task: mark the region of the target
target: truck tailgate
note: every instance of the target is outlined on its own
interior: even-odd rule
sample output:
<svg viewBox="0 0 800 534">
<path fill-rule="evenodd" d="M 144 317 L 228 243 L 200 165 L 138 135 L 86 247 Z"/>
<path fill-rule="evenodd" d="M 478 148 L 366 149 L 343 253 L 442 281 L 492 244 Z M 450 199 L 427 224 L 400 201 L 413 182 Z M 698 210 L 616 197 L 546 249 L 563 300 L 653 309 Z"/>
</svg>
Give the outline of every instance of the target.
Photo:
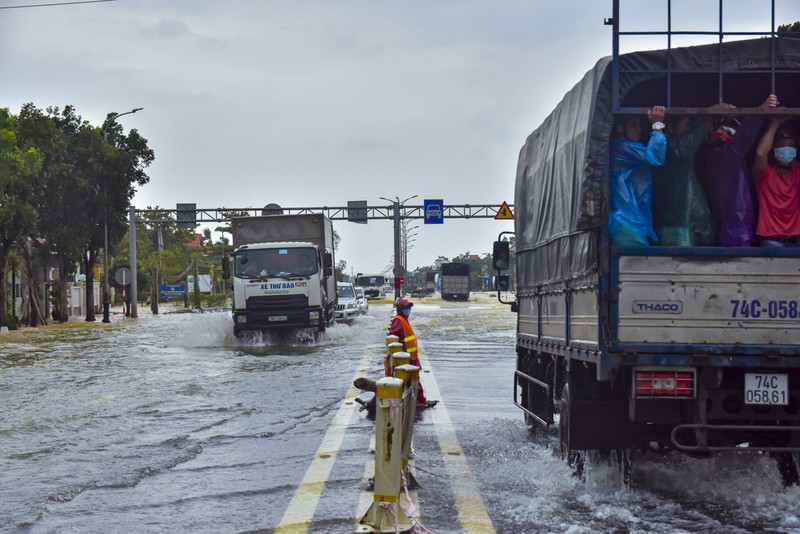
<svg viewBox="0 0 800 534">
<path fill-rule="evenodd" d="M 619 257 L 618 338 L 620 342 L 699 344 L 792 345 L 800 344 L 800 257 L 731 257 L 727 258 L 681 257 L 657 255 L 643 256 L 623 256 Z"/>
</svg>

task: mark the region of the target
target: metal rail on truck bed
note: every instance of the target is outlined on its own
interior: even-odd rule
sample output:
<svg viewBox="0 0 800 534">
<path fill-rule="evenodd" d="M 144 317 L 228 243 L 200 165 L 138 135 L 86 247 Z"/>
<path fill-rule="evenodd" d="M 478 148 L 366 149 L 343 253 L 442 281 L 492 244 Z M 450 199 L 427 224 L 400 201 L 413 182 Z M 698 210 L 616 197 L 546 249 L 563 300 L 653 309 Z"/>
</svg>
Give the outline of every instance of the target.
<svg viewBox="0 0 800 534">
<path fill-rule="evenodd" d="M 775 37 L 800 38 L 798 32 L 779 31 L 776 27 L 776 2 L 785 5 L 795 4 L 797 0 L 773 0 L 769 1 L 770 27 L 761 31 L 726 31 L 723 27 L 723 12 L 725 0 L 718 0 L 718 27 L 715 31 L 693 29 L 677 30 L 673 28 L 673 17 L 672 0 L 667 0 L 659 5 L 666 7 L 666 29 L 651 31 L 621 31 L 620 0 L 613 0 L 613 16 L 605 21 L 606 25 L 612 26 L 612 108 L 615 113 L 626 114 L 646 114 L 649 108 L 627 104 L 620 99 L 620 88 L 627 78 L 645 73 L 649 75 L 661 73 L 665 75 L 664 83 L 665 99 L 662 104 L 666 106 L 668 114 L 683 115 L 773 115 L 800 114 L 800 107 L 790 107 L 767 110 L 750 107 L 739 107 L 722 111 L 702 107 L 673 105 L 673 79 L 689 72 L 694 75 L 702 73 L 715 76 L 717 80 L 717 103 L 726 102 L 728 84 L 741 84 L 741 76 L 769 74 L 770 82 L 769 93 L 781 95 L 776 76 L 780 61 L 774 39 L 770 48 L 769 68 L 742 69 L 740 63 L 730 63 L 721 46 L 727 38 L 758 37 Z M 662 36 L 666 38 L 666 62 L 662 69 L 654 69 L 650 64 L 645 71 L 633 65 L 627 66 L 620 61 L 620 41 L 622 37 L 631 37 Z M 716 61 L 705 65 L 693 65 L 690 71 L 676 66 L 672 63 L 673 36 L 698 36 L 716 37 L 719 45 Z M 800 73 L 798 69 L 780 69 L 784 73 Z M 658 7 L 659 3 L 650 2 L 649 7 Z M 736 77 L 731 76 L 735 69 Z"/>
</svg>

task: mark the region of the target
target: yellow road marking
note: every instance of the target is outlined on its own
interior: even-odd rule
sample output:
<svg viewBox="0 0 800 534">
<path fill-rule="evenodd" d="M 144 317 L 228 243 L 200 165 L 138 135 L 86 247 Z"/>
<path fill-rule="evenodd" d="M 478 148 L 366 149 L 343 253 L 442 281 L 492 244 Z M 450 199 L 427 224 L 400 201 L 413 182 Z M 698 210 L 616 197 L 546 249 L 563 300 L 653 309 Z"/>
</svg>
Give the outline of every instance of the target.
<svg viewBox="0 0 800 534">
<path fill-rule="evenodd" d="M 439 404 L 434 408 L 426 410 L 426 414 L 432 418 L 454 495 L 456 508 L 463 532 L 473 534 L 492 534 L 496 532 L 486 509 L 478 488 L 471 474 L 470 469 L 456 435 L 455 430 L 444 403 L 424 348 L 418 352 L 423 369 L 427 371 L 421 374 L 426 398 L 440 400 Z"/>
<path fill-rule="evenodd" d="M 354 386 L 351 386 L 333 419 L 311 464 L 296 491 L 275 531 L 276 534 L 300 534 L 308 532 L 326 482 L 330 474 L 345 434 L 355 411 L 353 399 L 362 392 Z M 363 356 L 356 377 L 365 376 L 371 362 L 373 350 L 368 349 Z"/>
</svg>

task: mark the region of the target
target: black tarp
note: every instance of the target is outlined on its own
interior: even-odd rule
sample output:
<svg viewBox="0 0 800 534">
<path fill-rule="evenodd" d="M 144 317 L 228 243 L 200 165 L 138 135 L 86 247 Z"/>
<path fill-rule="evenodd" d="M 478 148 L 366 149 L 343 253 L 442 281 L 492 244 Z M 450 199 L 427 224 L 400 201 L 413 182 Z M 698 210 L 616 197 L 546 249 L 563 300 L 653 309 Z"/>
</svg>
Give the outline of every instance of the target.
<svg viewBox="0 0 800 534">
<path fill-rule="evenodd" d="M 607 208 L 606 204 L 608 149 L 614 118 L 612 111 L 612 58 L 601 59 L 564 97 L 554 110 L 528 138 L 519 155 L 515 191 L 515 215 L 516 247 L 521 288 L 556 282 L 593 272 L 598 261 L 599 231 L 606 226 Z M 722 101 L 741 107 L 757 107 L 773 90 L 772 66 L 774 57 L 774 89 L 784 107 L 800 107 L 800 74 L 791 71 L 800 71 L 800 39 L 778 38 L 763 38 L 726 43 L 630 53 L 619 56 L 621 70 L 634 71 L 620 76 L 619 99 L 623 107 L 645 107 L 668 104 L 672 107 L 707 107 L 720 101 L 720 69 L 722 72 Z M 672 73 L 668 99 L 666 70 L 669 63 Z"/>
</svg>

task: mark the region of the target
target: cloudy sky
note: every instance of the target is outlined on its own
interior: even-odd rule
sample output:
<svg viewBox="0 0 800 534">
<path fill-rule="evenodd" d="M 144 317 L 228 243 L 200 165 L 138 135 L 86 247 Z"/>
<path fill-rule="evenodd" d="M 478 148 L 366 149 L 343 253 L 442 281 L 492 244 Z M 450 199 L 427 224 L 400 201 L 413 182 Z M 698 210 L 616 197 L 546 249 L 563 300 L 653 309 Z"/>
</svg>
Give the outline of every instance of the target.
<svg viewBox="0 0 800 534">
<path fill-rule="evenodd" d="M 254 208 L 274 202 L 285 207 L 345 206 L 349 200 L 366 200 L 371 207 L 388 204 L 379 198 L 443 199 L 447 205 L 512 203 L 517 154 L 525 139 L 562 97 L 599 58 L 611 54 L 611 31 L 602 21 L 611 15 L 611 0 L 405 0 L 119 0 L 13 9 L 6 7 L 41 4 L 45 1 L 0 0 L 1 105 L 15 112 L 27 101 L 41 108 L 71 104 L 83 118 L 99 126 L 107 114 L 142 107 L 143 111 L 119 119 L 125 129 L 136 128 L 148 141 L 157 158 L 148 171 L 151 180 L 134 198 L 136 208 L 152 206 L 174 209 L 177 203 L 196 203 L 199 208 Z M 421 225 L 409 254 L 409 268 L 433 263 L 437 256 L 490 252 L 497 233 L 514 229 L 507 220 L 450 220 L 441 225 Z M 356 272 L 380 272 L 392 261 L 392 222 L 375 220 L 364 226 L 342 221 L 334 224 L 342 239 L 337 256 Z M 623 30 L 661 30 L 666 27 L 666 2 L 623 0 Z M 726 0 L 726 30 L 770 29 L 769 13 L 763 0 Z M 673 28 L 691 18 L 690 29 L 716 29 L 718 0 L 673 0 Z M 796 0 L 777 0 L 777 23 L 796 21 Z M 622 50 L 662 47 L 648 38 L 629 38 Z"/>
</svg>

